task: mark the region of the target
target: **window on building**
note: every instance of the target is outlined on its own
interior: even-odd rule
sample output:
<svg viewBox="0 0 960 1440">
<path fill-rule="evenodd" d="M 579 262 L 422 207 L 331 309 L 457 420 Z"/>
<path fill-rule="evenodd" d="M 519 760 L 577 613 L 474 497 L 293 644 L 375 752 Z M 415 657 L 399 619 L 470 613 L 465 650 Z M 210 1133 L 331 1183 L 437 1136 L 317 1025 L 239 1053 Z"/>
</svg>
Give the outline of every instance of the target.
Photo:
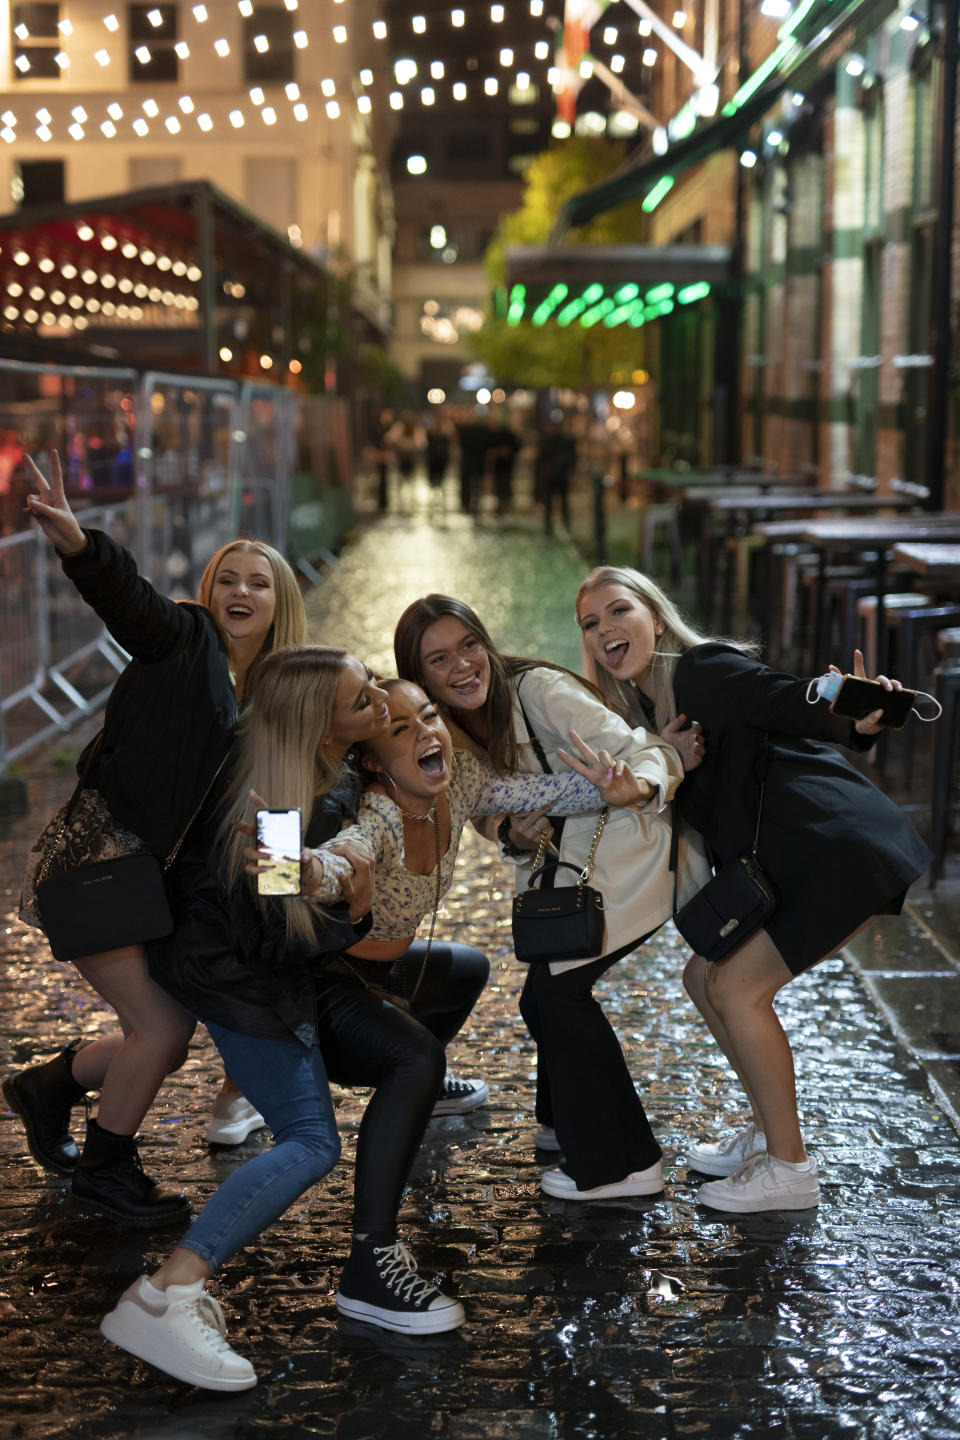
<svg viewBox="0 0 960 1440">
<path fill-rule="evenodd" d="M 936 234 L 935 147 L 936 107 L 940 81 L 940 62 L 932 58 L 932 47 L 927 47 L 915 57 L 912 92 L 914 119 L 912 185 L 912 223 L 910 249 L 910 290 L 908 310 L 908 349 L 911 354 L 926 355 L 931 353 L 933 341 L 934 282 L 933 277 Z M 921 366 L 904 371 L 904 421 L 903 475 L 909 482 L 924 483 L 927 475 L 928 421 L 932 369 Z"/>
<path fill-rule="evenodd" d="M 133 4 L 128 7 L 129 76 L 131 83 L 158 82 L 176 82 L 179 77 L 179 64 L 175 49 L 178 39 L 178 13 L 176 4 Z"/>
<path fill-rule="evenodd" d="M 62 53 L 62 38 L 58 28 L 60 17 L 59 3 L 48 3 L 44 0 L 31 0 L 31 3 L 16 3 L 11 6 L 11 52 L 14 79 L 60 79 L 61 69 L 56 57 Z"/>
<path fill-rule="evenodd" d="M 295 79 L 295 47 L 293 41 L 293 17 L 288 10 L 277 8 L 270 9 L 259 7 L 253 16 L 246 17 L 243 22 L 244 58 L 244 76 L 247 83 L 287 83 Z"/>
<path fill-rule="evenodd" d="M 17 167 L 17 177 L 15 181 L 15 194 L 21 210 L 41 206 L 62 204 L 65 198 L 65 163 L 61 160 L 44 160 L 40 161 L 21 161 Z"/>
</svg>

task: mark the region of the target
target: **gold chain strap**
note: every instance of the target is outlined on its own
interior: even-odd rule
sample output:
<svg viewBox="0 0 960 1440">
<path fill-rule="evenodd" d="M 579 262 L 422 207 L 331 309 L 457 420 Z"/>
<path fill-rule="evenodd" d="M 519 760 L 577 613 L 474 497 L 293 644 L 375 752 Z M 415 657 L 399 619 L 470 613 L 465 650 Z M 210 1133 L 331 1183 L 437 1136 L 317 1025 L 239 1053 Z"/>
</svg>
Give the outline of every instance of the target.
<svg viewBox="0 0 960 1440">
<path fill-rule="evenodd" d="M 606 824 L 609 812 L 609 807 L 604 807 L 599 816 L 595 828 L 591 846 L 587 859 L 580 873 L 577 884 L 578 890 L 589 880 L 593 869 L 596 854 L 602 834 Z M 541 836 L 533 863 L 532 871 L 536 871 L 543 862 L 549 840 L 546 828 Z"/>
</svg>

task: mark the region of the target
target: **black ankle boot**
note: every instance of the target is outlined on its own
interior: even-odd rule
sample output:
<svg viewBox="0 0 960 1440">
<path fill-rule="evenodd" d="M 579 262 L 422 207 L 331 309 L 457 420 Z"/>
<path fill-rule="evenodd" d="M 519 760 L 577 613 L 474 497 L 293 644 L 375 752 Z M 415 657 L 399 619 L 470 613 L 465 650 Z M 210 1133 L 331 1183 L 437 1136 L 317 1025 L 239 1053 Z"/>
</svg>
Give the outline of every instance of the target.
<svg viewBox="0 0 960 1440">
<path fill-rule="evenodd" d="M 102 1127 L 92 1118 L 88 1123 L 83 1153 L 73 1174 L 72 1195 L 79 1206 L 134 1227 L 158 1227 L 182 1223 L 190 1218 L 190 1206 L 185 1196 L 162 1188 L 144 1173 L 134 1137 L 118 1135 Z"/>
<path fill-rule="evenodd" d="M 27 1069 L 5 1080 L 1 1088 L 9 1106 L 23 1120 L 29 1150 L 40 1165 L 61 1175 L 72 1175 L 78 1162 L 79 1150 L 70 1133 L 71 1109 L 84 1098 L 87 1091 L 72 1078 L 72 1062 L 79 1042 L 74 1042 L 58 1055 L 44 1064 Z"/>
</svg>

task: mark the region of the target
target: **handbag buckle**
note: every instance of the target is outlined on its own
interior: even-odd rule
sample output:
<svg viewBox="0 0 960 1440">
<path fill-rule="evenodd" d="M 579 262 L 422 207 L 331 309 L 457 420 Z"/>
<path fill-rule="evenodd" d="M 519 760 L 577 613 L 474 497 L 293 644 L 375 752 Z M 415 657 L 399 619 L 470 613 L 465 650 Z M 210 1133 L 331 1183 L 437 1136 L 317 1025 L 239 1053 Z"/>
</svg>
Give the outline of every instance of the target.
<svg viewBox="0 0 960 1440">
<path fill-rule="evenodd" d="M 740 924 L 739 920 L 735 918 L 730 918 L 721 928 L 719 932 L 721 937 L 725 937 L 734 931 Z"/>
</svg>

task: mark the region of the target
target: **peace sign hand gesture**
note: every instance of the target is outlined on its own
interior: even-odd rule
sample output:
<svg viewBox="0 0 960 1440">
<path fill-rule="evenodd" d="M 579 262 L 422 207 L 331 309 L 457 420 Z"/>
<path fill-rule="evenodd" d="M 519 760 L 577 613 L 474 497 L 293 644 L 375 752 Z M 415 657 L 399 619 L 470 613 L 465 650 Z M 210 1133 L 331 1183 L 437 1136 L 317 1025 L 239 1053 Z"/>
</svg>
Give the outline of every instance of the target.
<svg viewBox="0 0 960 1440">
<path fill-rule="evenodd" d="M 87 540 L 65 497 L 60 459 L 57 450 L 51 450 L 51 481 L 47 481 L 31 457 L 24 455 L 24 461 L 30 477 L 37 486 L 37 492 L 26 496 L 26 508 L 61 555 L 75 555 L 85 548 Z"/>
<path fill-rule="evenodd" d="M 623 807 L 645 802 L 651 798 L 654 788 L 649 781 L 639 779 L 624 761 L 615 761 L 609 751 L 602 749 L 596 753 L 575 730 L 568 732 L 571 741 L 582 757 L 582 761 L 561 748 L 556 752 L 561 760 L 593 783 L 599 791 L 604 804 Z"/>
</svg>

